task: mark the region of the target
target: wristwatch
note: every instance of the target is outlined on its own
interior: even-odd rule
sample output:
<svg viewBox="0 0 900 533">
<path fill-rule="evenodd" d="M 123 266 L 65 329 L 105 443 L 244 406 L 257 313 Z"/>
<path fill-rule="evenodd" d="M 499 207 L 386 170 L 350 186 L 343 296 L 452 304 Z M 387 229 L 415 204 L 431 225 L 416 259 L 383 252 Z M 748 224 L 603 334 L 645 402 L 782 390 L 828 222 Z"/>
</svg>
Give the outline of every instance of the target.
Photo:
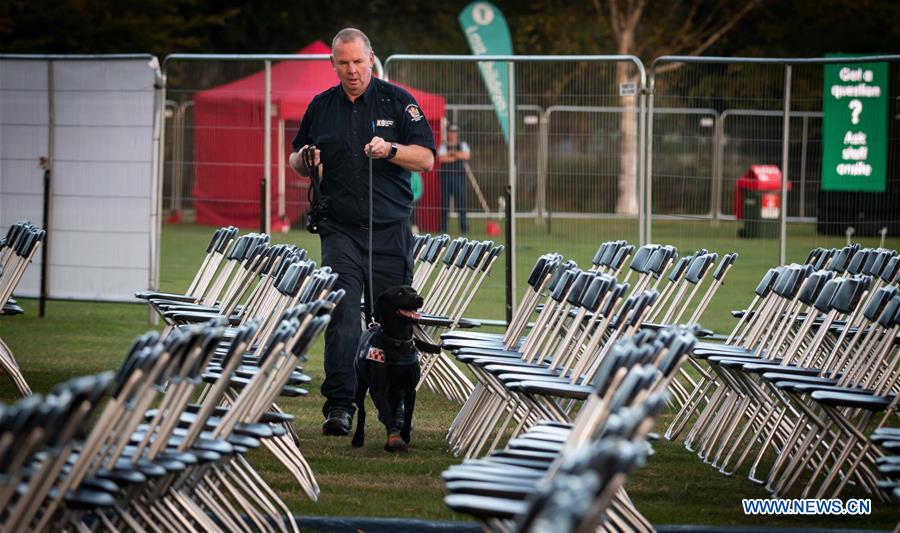
<svg viewBox="0 0 900 533">
<path fill-rule="evenodd" d="M 398 145 L 397 143 L 393 143 L 392 142 L 391 147 L 389 154 L 386 158 L 388 160 L 392 159 L 396 156 L 398 149 Z"/>
</svg>

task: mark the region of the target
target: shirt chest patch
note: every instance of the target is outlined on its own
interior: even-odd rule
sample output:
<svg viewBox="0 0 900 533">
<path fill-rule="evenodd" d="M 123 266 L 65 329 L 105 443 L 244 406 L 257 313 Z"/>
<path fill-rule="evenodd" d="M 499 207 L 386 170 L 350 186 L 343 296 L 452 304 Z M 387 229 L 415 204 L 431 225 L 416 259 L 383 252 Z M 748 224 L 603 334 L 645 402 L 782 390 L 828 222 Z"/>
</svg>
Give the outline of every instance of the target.
<svg viewBox="0 0 900 533">
<path fill-rule="evenodd" d="M 376 126 L 379 127 L 392 127 L 394 126 L 394 122 L 393 120 L 385 119 L 377 119 L 376 122 Z"/>
</svg>

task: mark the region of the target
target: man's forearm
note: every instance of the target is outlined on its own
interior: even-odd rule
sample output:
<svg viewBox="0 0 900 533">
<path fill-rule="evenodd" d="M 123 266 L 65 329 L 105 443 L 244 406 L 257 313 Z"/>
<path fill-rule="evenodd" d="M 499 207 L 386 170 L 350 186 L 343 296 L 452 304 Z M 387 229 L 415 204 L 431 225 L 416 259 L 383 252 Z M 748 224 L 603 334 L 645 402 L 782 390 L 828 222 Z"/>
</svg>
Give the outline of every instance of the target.
<svg viewBox="0 0 900 533">
<path fill-rule="evenodd" d="M 417 145 L 398 145 L 397 154 L 389 161 L 407 170 L 415 172 L 426 172 L 431 170 L 434 164 L 434 155 L 430 149 Z"/>
</svg>

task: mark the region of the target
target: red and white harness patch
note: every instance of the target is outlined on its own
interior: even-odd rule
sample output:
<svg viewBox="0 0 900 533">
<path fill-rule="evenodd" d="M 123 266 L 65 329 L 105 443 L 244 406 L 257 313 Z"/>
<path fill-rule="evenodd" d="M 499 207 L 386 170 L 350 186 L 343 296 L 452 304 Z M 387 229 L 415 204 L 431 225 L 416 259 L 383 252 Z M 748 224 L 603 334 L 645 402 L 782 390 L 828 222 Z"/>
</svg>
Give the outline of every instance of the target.
<svg viewBox="0 0 900 533">
<path fill-rule="evenodd" d="M 366 359 L 372 361 L 380 363 L 385 363 L 385 354 L 383 350 L 375 347 L 370 347 L 367 354 Z"/>
</svg>

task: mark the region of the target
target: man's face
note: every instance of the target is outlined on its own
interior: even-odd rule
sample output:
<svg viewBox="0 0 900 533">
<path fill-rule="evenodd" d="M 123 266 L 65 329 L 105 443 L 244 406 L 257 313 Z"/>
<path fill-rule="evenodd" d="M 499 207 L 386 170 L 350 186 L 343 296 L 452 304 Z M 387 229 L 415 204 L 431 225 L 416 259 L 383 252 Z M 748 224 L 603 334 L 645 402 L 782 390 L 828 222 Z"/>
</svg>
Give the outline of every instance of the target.
<svg viewBox="0 0 900 533">
<path fill-rule="evenodd" d="M 374 53 L 367 50 L 364 43 L 360 38 L 345 42 L 339 41 L 332 50 L 332 64 L 346 93 L 354 98 L 363 94 L 370 83 L 374 61 Z"/>
<path fill-rule="evenodd" d="M 450 145 L 456 145 L 458 142 L 458 132 L 454 131 L 448 131 L 447 136 L 447 144 Z"/>
</svg>

